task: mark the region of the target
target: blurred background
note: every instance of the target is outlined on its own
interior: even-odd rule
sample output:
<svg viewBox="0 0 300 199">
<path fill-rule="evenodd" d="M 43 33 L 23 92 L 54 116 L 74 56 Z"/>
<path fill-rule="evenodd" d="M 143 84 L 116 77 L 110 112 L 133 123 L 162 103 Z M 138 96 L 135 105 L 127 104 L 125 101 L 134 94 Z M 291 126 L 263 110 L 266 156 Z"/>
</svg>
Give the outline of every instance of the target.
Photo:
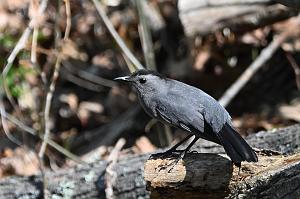
<svg viewBox="0 0 300 199">
<path fill-rule="evenodd" d="M 108 22 L 116 31 L 128 48 L 141 63 L 145 67 L 156 70 L 167 76 L 200 88 L 222 102 L 232 116 L 234 125 L 243 136 L 266 130 L 290 125 L 300 121 L 300 54 L 299 25 L 298 9 L 289 8 L 270 0 L 225 1 L 211 0 L 207 1 L 185 0 L 105 0 L 101 1 L 69 0 L 46 1 L 42 0 L 11 0 L 0 2 L 0 60 L 2 73 L 1 77 L 0 104 L 1 113 L 0 144 L 0 177 L 12 175 L 30 175 L 40 173 L 41 160 L 45 168 L 55 170 L 75 164 L 76 157 L 88 162 L 107 158 L 117 141 L 121 138 L 125 141 L 121 155 L 125 156 L 150 152 L 172 145 L 185 136 L 181 131 L 165 126 L 147 116 L 140 106 L 135 92 L 125 85 L 119 85 L 111 80 L 118 76 L 130 74 L 136 67 L 126 53 L 119 48 L 120 43 L 112 36 L 103 20 L 103 12 L 108 18 Z M 229 88 L 233 88 L 231 98 L 226 94 Z M 44 140 L 50 140 L 47 147 Z"/>
</svg>

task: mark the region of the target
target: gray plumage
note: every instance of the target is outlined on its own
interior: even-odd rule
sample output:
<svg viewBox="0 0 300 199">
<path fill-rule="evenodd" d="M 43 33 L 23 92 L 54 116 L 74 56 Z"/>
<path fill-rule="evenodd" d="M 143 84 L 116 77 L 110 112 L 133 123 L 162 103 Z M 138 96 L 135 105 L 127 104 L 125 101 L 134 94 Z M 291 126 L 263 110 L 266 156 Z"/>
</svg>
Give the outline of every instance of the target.
<svg viewBox="0 0 300 199">
<path fill-rule="evenodd" d="M 151 71 L 145 70 L 141 70 L 134 73 L 130 77 L 117 78 L 118 80 L 122 80 L 130 83 L 136 90 L 138 94 L 140 102 L 147 113 L 151 116 L 165 123 L 176 127 L 195 135 L 195 136 L 223 145 L 225 150 L 232 160 L 233 162 L 238 164 L 242 161 L 257 161 L 257 157 L 255 153 L 242 137 L 232 128 L 231 118 L 228 112 L 213 98 L 201 90 L 197 88 L 172 79 L 165 78 L 161 74 Z"/>
</svg>

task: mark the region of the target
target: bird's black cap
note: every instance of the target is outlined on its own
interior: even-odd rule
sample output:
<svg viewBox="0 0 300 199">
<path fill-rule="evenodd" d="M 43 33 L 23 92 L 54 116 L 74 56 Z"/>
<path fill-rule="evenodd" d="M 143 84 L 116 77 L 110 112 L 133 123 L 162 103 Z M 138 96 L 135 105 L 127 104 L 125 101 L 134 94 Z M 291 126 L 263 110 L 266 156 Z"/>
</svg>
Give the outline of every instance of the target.
<svg viewBox="0 0 300 199">
<path fill-rule="evenodd" d="M 165 76 L 155 71 L 142 69 L 140 70 L 138 70 L 131 74 L 131 77 L 134 77 L 142 75 L 146 75 L 151 74 L 159 77 L 163 79 L 165 78 Z"/>
<path fill-rule="evenodd" d="M 166 77 L 159 73 L 155 71 L 142 69 L 143 70 L 138 70 L 133 73 L 129 76 L 125 76 L 116 78 L 113 80 L 118 81 L 128 83 L 133 81 L 134 78 L 142 75 L 153 75 L 158 77 L 162 79 L 166 79 Z"/>
</svg>

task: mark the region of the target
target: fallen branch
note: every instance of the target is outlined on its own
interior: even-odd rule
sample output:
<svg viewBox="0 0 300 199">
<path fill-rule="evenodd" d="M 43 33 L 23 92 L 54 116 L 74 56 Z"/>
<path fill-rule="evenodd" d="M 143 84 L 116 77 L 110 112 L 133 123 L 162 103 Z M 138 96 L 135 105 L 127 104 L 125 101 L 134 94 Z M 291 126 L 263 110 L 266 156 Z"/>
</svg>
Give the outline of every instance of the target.
<svg viewBox="0 0 300 199">
<path fill-rule="evenodd" d="M 192 39 L 198 36 L 204 36 L 225 30 L 236 33 L 241 33 L 249 31 L 287 19 L 298 14 L 297 9 L 291 9 L 275 3 L 270 0 L 249 0 L 245 1 L 229 0 L 225 1 L 215 0 L 209 0 L 203 1 L 193 0 L 187 1 L 183 0 L 179 0 L 178 5 L 179 15 L 187 37 Z"/>
<path fill-rule="evenodd" d="M 260 54 L 255 60 L 242 74 L 225 92 L 221 98 L 219 99 L 219 103 L 225 107 L 231 102 L 231 101 L 258 70 L 267 62 L 281 45 L 282 43 L 292 36 L 295 36 L 299 34 L 299 29 L 295 27 L 297 27 L 299 27 L 299 17 L 295 18 L 295 26 L 283 32 L 278 36 L 274 38 L 272 42 L 265 48 L 262 50 Z"/>
</svg>

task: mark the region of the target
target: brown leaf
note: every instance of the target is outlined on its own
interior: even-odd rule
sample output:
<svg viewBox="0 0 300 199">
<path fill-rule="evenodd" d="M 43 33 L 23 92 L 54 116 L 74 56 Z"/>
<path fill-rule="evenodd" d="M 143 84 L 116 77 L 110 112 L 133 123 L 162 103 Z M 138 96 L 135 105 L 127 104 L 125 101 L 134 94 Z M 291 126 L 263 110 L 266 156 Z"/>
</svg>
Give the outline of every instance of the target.
<svg viewBox="0 0 300 199">
<path fill-rule="evenodd" d="M 23 175 L 28 176 L 38 174 L 40 170 L 39 169 L 39 161 L 35 153 L 24 148 L 18 147 L 20 148 L 16 148 L 13 152 L 11 149 L 6 149 L 4 153 L 5 155 L 0 160 L 0 175 L 1 177 L 14 174 L 15 175 Z"/>
</svg>

